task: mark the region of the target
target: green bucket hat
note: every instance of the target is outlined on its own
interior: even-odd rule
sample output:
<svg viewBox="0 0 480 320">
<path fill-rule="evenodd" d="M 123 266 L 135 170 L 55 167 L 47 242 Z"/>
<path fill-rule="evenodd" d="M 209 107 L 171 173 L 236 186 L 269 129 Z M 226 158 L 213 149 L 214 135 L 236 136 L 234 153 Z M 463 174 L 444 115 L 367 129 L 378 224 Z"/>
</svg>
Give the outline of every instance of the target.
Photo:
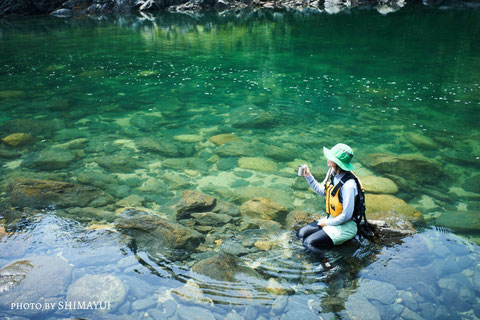
<svg viewBox="0 0 480 320">
<path fill-rule="evenodd" d="M 326 158 L 331 161 L 337 164 L 341 168 L 346 171 L 350 171 L 354 170 L 354 166 L 350 163 L 353 157 L 353 150 L 349 146 L 345 144 L 340 143 L 335 145 L 330 151 L 327 147 L 322 147 Z"/>
</svg>

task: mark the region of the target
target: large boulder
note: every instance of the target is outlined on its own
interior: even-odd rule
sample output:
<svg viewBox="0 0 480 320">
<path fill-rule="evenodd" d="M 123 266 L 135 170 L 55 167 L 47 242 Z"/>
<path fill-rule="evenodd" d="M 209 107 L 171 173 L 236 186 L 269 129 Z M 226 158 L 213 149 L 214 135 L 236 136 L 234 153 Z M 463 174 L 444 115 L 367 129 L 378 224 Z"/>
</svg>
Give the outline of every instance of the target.
<svg viewBox="0 0 480 320">
<path fill-rule="evenodd" d="M 386 178 L 385 178 L 372 175 L 368 176 L 364 176 L 360 177 L 361 182 L 364 188 L 366 193 L 385 194 L 395 194 L 398 192 L 398 188 L 394 181 Z"/>
<path fill-rule="evenodd" d="M 404 138 L 410 143 L 422 151 L 425 150 L 437 150 L 439 149 L 439 145 L 432 139 L 424 135 L 419 134 L 417 133 L 409 132 L 404 134 Z"/>
<path fill-rule="evenodd" d="M 49 148 L 36 153 L 33 153 L 26 157 L 22 164 L 22 166 L 29 168 L 34 168 L 40 170 L 55 170 L 67 168 L 71 164 L 75 161 L 76 157 L 75 153 L 71 150 L 58 148 Z"/>
<path fill-rule="evenodd" d="M 192 212 L 204 212 L 209 211 L 215 207 L 217 199 L 213 197 L 206 194 L 191 190 L 188 190 L 183 193 L 182 197 L 176 205 L 177 215 L 177 219 L 181 219 L 188 218 Z"/>
<path fill-rule="evenodd" d="M 115 221 L 115 226 L 117 229 L 135 231 L 145 234 L 137 240 L 141 243 L 148 243 L 147 247 L 165 247 L 171 249 L 177 249 L 194 250 L 204 239 L 200 233 L 190 228 L 175 222 L 164 219 L 152 214 L 143 211 L 132 209 L 127 209 L 120 213 L 118 218 Z M 143 242 L 139 240 L 142 238 Z M 151 243 L 153 240 L 154 244 Z"/>
<path fill-rule="evenodd" d="M 234 109 L 230 114 L 230 122 L 233 127 L 240 128 L 259 128 L 263 129 L 266 127 L 276 125 L 279 123 L 272 114 L 257 107 L 249 105 L 250 106 L 244 106 Z"/>
<path fill-rule="evenodd" d="M 18 207 L 44 208 L 53 205 L 58 208 L 75 207 L 96 207 L 105 205 L 113 202 L 113 198 L 101 190 L 94 187 L 79 185 L 65 182 L 49 180 L 25 179 L 19 179 L 9 184 L 8 190 L 11 206 Z"/>
<path fill-rule="evenodd" d="M 368 220 L 369 225 L 372 229 L 373 233 L 377 239 L 383 242 L 388 242 L 391 240 L 395 240 L 403 238 L 412 235 L 416 233 L 415 229 L 411 222 L 398 217 L 395 217 L 393 213 L 391 216 L 384 220 Z"/>
<path fill-rule="evenodd" d="M 416 154 L 410 154 L 397 156 L 390 154 L 376 153 L 365 156 L 360 160 L 363 164 L 377 172 L 394 175 L 415 183 L 422 185 L 431 183 L 435 183 L 445 176 L 444 170 L 438 162 Z"/>
<path fill-rule="evenodd" d="M 422 219 L 422 214 L 403 200 L 391 195 L 386 195 L 366 194 L 365 199 L 366 210 L 366 214 L 368 219 L 372 219 L 385 220 L 385 217 L 391 215 L 392 211 L 397 216 L 401 217 L 410 221 L 417 221 Z"/>
<path fill-rule="evenodd" d="M 241 214 L 249 217 L 263 219 L 281 221 L 283 222 L 288 212 L 288 209 L 282 205 L 272 200 L 265 198 L 255 198 L 244 203 L 240 208 Z"/>
<path fill-rule="evenodd" d="M 0 269 L 0 308 L 3 310 L 10 310 L 13 314 L 30 316 L 42 312 L 42 308 L 32 308 L 23 311 L 11 309 L 11 303 L 39 303 L 42 307 L 46 303 L 58 303 L 66 292 L 67 284 L 71 275 L 71 266 L 63 259 L 56 256 L 36 256 L 14 262 Z"/>
<path fill-rule="evenodd" d="M 459 230 L 470 231 L 476 232 L 476 231 L 480 230 L 480 212 L 476 211 L 453 211 L 443 211 L 441 215 L 436 219 L 436 225 Z"/>
<path fill-rule="evenodd" d="M 128 287 L 122 280 L 115 276 L 109 274 L 105 275 L 86 275 L 77 280 L 68 288 L 67 301 L 73 301 L 77 303 L 99 302 L 99 306 L 98 311 L 105 312 L 113 312 L 122 304 L 126 297 L 128 291 Z M 104 307 L 106 302 L 108 307 Z"/>
<path fill-rule="evenodd" d="M 216 255 L 198 262 L 192 266 L 192 270 L 197 273 L 204 275 L 216 280 L 234 282 L 239 281 L 238 276 L 246 275 L 260 278 L 260 275 L 255 271 L 245 266 L 242 260 L 231 254 L 225 253 L 220 253 Z"/>
</svg>

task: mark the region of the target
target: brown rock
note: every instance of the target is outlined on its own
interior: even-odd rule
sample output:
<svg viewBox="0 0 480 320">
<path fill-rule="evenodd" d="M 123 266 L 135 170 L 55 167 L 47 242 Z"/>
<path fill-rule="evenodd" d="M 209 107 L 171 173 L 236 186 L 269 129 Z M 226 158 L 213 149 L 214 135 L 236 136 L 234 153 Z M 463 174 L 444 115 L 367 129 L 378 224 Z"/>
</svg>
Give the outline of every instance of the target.
<svg viewBox="0 0 480 320">
<path fill-rule="evenodd" d="M 191 267 L 193 271 L 204 275 L 216 280 L 222 281 L 237 282 L 237 276 L 243 274 L 260 278 L 260 276 L 255 270 L 251 269 L 244 265 L 243 261 L 237 257 L 231 254 L 225 253 L 220 253 L 216 255 L 206 259 L 200 261 L 196 263 Z"/>
<path fill-rule="evenodd" d="M 101 190 L 94 187 L 74 184 L 65 182 L 49 180 L 25 179 L 19 179 L 8 185 L 8 190 L 11 205 L 15 207 L 21 207 L 42 208 L 53 205 L 59 208 L 74 207 L 99 207 L 113 202 L 113 198 Z"/>
<path fill-rule="evenodd" d="M 396 184 L 392 180 L 385 178 L 371 175 L 369 176 L 364 176 L 360 177 L 361 182 L 366 192 L 370 193 L 383 194 L 395 194 L 398 192 L 398 188 Z"/>
<path fill-rule="evenodd" d="M 272 200 L 265 198 L 255 198 L 244 203 L 240 208 L 241 214 L 248 217 L 279 221 L 283 220 L 288 212 L 287 208 L 276 202 Z"/>
<path fill-rule="evenodd" d="M 417 221 L 422 219 L 422 214 L 403 200 L 398 198 L 391 195 L 384 195 L 366 194 L 365 202 L 366 206 L 366 215 L 368 219 L 376 219 L 383 220 L 390 215 L 393 214 L 406 219 L 410 221 Z"/>
<path fill-rule="evenodd" d="M 287 216 L 285 225 L 287 229 L 292 230 L 297 230 L 304 226 L 313 222 L 321 218 L 321 215 L 318 213 L 299 211 L 295 210 L 295 211 L 290 212 Z"/>
<path fill-rule="evenodd" d="M 242 220 L 238 230 L 242 231 L 250 229 L 260 229 L 273 230 L 280 229 L 282 228 L 281 224 L 275 221 L 262 219 L 258 219 L 247 218 Z"/>
<path fill-rule="evenodd" d="M 33 144 L 35 142 L 35 138 L 31 135 L 27 133 L 14 133 L 2 139 L 3 142 L 8 145 L 14 147 L 19 147 Z"/>
<path fill-rule="evenodd" d="M 416 184 L 434 183 L 445 176 L 442 166 L 437 162 L 416 154 L 412 154 L 397 156 L 391 154 L 375 153 L 376 154 L 371 154 L 361 159 L 362 163 L 367 166 L 378 172 L 395 175 L 396 176 L 402 177 L 408 181 L 418 183 Z M 421 175 L 417 173 L 421 171 Z"/>
<path fill-rule="evenodd" d="M 0 226 L 0 239 L 4 237 L 7 233 L 4 227 Z"/>
<path fill-rule="evenodd" d="M 201 212 L 210 211 L 215 205 L 217 200 L 213 197 L 206 194 L 191 190 L 188 190 L 184 192 L 182 197 L 176 205 L 177 215 L 177 219 L 184 219 L 189 217 L 192 212 Z"/>
<path fill-rule="evenodd" d="M 240 141 L 240 140 L 236 135 L 232 134 L 221 134 L 210 137 L 208 140 L 216 144 L 217 145 L 222 145 L 227 143 Z"/>
</svg>

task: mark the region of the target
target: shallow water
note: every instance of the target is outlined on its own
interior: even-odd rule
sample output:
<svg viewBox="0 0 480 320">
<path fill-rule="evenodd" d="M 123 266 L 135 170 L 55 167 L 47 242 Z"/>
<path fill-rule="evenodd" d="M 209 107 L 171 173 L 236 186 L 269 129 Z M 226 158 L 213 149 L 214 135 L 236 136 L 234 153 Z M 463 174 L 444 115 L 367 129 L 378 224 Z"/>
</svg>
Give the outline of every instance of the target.
<svg viewBox="0 0 480 320">
<path fill-rule="evenodd" d="M 130 315 L 133 319 L 201 316 L 285 319 L 298 318 L 376 318 L 389 319 L 480 318 L 478 307 L 480 287 L 479 233 L 475 223 L 460 218 L 479 211 L 478 173 L 480 153 L 479 111 L 480 107 L 480 13 L 478 9 L 430 8 L 411 6 L 385 16 L 374 10 L 353 10 L 335 15 L 264 11 L 227 14 L 206 13 L 196 17 L 176 14 L 98 19 L 37 17 L 0 22 L 0 137 L 19 132 L 29 132 L 36 138 L 33 144 L 16 148 L 1 146 L 2 203 L 9 203 L 7 184 L 19 178 L 60 180 L 98 187 L 114 197 L 116 204 L 106 208 L 112 212 L 121 207 L 117 201 L 134 194 L 142 198 L 134 206 L 174 220 L 176 203 L 184 190 L 196 189 L 238 206 L 256 196 L 271 198 L 291 210 L 323 211 L 323 201 L 306 190 L 307 184 L 294 175 L 297 164 L 308 163 L 319 178 L 326 168 L 322 147 L 344 142 L 354 147 L 356 174 L 390 177 L 367 166 L 369 154 L 418 155 L 434 161 L 443 170 L 428 183 L 399 183 L 397 197 L 406 201 L 423 215 L 416 235 L 382 246 L 366 241 L 348 243 L 320 256 L 306 252 L 287 227 L 278 230 L 226 228 L 220 242 L 192 251 L 160 249 L 153 233 L 117 233 L 110 216 L 92 216 L 54 207 L 14 214 L 4 208 L 0 222 L 8 233 L 0 241 L 0 267 L 30 256 L 58 256 L 72 267 L 66 287 L 87 274 L 115 275 L 129 287 L 127 297 L 110 315 Z M 240 281 L 214 280 L 191 271 L 192 265 L 219 252 L 230 252 L 256 273 L 242 275 Z M 35 318 L 96 317 L 94 311 L 32 312 Z M 234 134 L 234 140 L 221 146 L 208 139 L 221 134 Z M 275 244 L 271 250 L 258 250 L 252 243 L 266 239 Z M 30 312 L 3 307 L 2 314 L 33 316 Z M 459 216 L 458 224 L 438 223 L 449 216 Z M 425 172 L 396 173 L 413 179 Z M 14 302 L 33 303 L 21 295 Z M 94 224 L 108 225 L 106 230 L 88 226 Z M 66 299 L 66 292 L 58 292 L 56 299 Z"/>
</svg>

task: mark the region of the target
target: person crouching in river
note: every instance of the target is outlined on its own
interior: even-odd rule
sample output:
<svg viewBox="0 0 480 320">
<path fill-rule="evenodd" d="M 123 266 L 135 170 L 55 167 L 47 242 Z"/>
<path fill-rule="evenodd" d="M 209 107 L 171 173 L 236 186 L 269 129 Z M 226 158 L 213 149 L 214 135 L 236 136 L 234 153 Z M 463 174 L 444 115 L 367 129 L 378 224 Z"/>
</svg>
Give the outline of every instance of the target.
<svg viewBox="0 0 480 320">
<path fill-rule="evenodd" d="M 310 172 L 308 166 L 304 167 L 303 175 L 314 191 L 320 195 L 325 196 L 327 217 L 314 222 L 301 228 L 297 233 L 298 238 L 301 239 L 305 247 L 315 252 L 320 251 L 320 249 L 327 249 L 351 239 L 357 234 L 357 224 L 354 220 L 355 201 L 358 200 L 359 188 L 361 191 L 361 186 L 355 175 L 351 172 L 354 168 L 351 162 L 353 156 L 353 152 L 351 148 L 344 144 L 337 144 L 330 150 L 325 147 L 323 149 L 329 169 L 325 178 L 322 183 L 317 182 Z"/>
</svg>

